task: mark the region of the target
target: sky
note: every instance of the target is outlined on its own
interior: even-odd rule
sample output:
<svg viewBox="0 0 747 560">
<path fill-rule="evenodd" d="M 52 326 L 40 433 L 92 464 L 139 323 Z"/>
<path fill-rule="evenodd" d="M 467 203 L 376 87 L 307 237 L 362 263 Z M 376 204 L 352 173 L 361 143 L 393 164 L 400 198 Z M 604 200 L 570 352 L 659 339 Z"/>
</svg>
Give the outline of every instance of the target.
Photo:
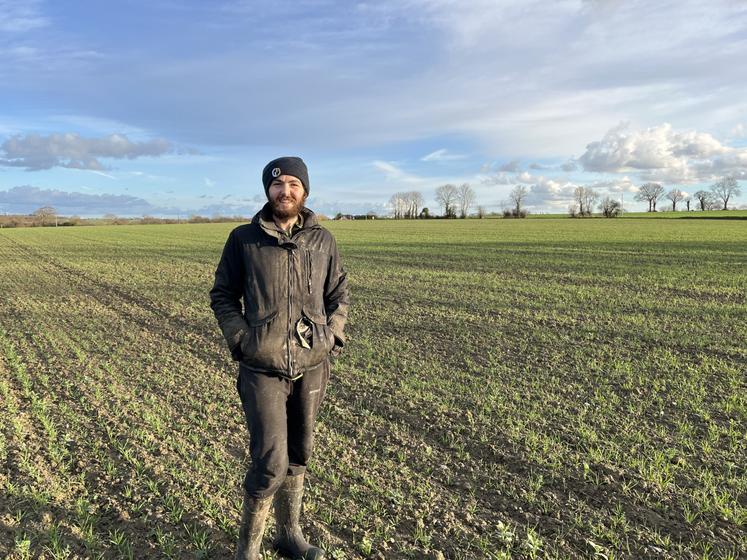
<svg viewBox="0 0 747 560">
<path fill-rule="evenodd" d="M 0 0 L 0 213 L 27 213 L 49 204 L 65 215 L 93 216 L 114 213 L 123 216 L 253 215 L 265 201 L 260 174 L 267 161 L 282 155 L 299 155 L 308 163 L 310 179 L 309 207 L 320 213 L 389 213 L 388 202 L 394 193 L 419 190 L 432 213 L 441 213 L 434 192 L 440 185 L 470 183 L 485 211 L 501 211 L 516 184 L 528 187 L 527 205 L 531 212 L 565 212 L 578 185 L 621 199 L 627 210 L 645 210 L 647 205 L 633 200 L 639 186 L 652 180 L 691 194 L 728 175 L 739 179 L 743 192 L 731 205 L 747 206 L 747 1 L 489 0 L 378 0 L 374 2 L 315 0 L 70 2 Z"/>
</svg>

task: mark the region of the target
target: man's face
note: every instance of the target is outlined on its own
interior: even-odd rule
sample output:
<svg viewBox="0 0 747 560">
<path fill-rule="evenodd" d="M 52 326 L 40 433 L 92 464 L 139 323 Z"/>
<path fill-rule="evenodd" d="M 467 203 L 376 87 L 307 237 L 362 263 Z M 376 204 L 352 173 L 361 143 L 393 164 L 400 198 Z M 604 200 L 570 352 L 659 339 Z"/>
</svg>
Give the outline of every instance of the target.
<svg viewBox="0 0 747 560">
<path fill-rule="evenodd" d="M 281 219 L 286 219 L 296 217 L 303 207 L 307 195 L 304 189 L 303 184 L 297 177 L 286 175 L 280 175 L 271 182 L 268 190 L 268 194 L 272 209 L 274 215 Z"/>
</svg>

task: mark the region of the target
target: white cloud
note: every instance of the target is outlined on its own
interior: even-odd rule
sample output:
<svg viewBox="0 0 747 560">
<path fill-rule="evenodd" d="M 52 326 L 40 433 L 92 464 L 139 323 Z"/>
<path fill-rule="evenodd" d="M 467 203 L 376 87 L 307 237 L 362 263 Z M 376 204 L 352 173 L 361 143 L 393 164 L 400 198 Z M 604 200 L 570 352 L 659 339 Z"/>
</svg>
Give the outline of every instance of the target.
<svg viewBox="0 0 747 560">
<path fill-rule="evenodd" d="M 93 170 L 85 170 L 87 171 L 116 181 L 116 177 L 110 174 L 101 171 Z"/>
<path fill-rule="evenodd" d="M 43 135 L 38 134 L 16 135 L 9 138 L 0 145 L 0 165 L 23 168 L 30 172 L 58 167 L 101 171 L 107 168 L 100 162 L 100 158 L 133 159 L 144 156 L 158 156 L 168 153 L 173 149 L 171 143 L 163 139 L 155 139 L 143 142 L 132 142 L 124 134 L 113 134 L 100 138 L 84 138 L 75 133 Z"/>
<path fill-rule="evenodd" d="M 559 185 L 554 188 L 547 186 L 535 185 L 530 188 L 528 199 L 528 206 L 541 208 L 544 207 L 549 207 L 554 210 L 559 209 L 566 209 L 572 200 L 574 187 L 563 187 Z"/>
<path fill-rule="evenodd" d="M 606 181 L 598 181 L 587 185 L 596 190 L 606 191 L 610 193 L 637 193 L 639 189 L 628 176 L 624 176 L 623 178 Z"/>
<path fill-rule="evenodd" d="M 423 161 L 429 162 L 432 161 L 448 161 L 464 159 L 466 156 L 459 154 L 453 154 L 449 153 L 447 149 L 443 148 L 430 153 L 420 159 Z"/>
<path fill-rule="evenodd" d="M 543 175 L 533 175 L 527 172 L 522 172 L 514 177 L 514 182 L 529 185 L 529 193 L 527 199 L 527 206 L 531 209 L 549 209 L 555 211 L 561 210 L 565 211 L 573 199 L 575 189 L 580 186 L 584 186 L 593 189 L 601 195 L 618 195 L 622 193 L 636 193 L 638 189 L 627 176 L 607 181 L 599 181 L 587 184 L 579 183 L 565 179 L 548 177 Z"/>
<path fill-rule="evenodd" d="M 0 32 L 11 33 L 21 33 L 47 26 L 49 22 L 48 18 L 43 15 L 39 9 L 41 2 L 37 0 L 26 0 L 22 1 L 12 0 L 0 0 Z"/>
<path fill-rule="evenodd" d="M 519 182 L 528 184 L 534 182 L 536 179 L 533 175 L 526 171 L 524 171 L 518 174 L 517 174 L 515 179 Z"/>
<path fill-rule="evenodd" d="M 507 172 L 500 172 L 499 173 L 487 175 L 483 173 L 478 174 L 477 178 L 480 184 L 487 185 L 508 185 L 513 183 L 512 179 Z"/>
<path fill-rule="evenodd" d="M 724 174 L 739 174 L 747 168 L 747 148 L 734 148 L 724 145 L 710 134 L 691 130 L 678 132 L 668 123 L 642 130 L 633 131 L 627 123 L 622 123 L 607 132 L 601 140 L 590 143 L 582 156 L 577 160 L 586 171 L 613 173 L 637 172 L 642 180 L 668 182 L 691 182 L 709 180 Z"/>
<path fill-rule="evenodd" d="M 388 180 L 398 182 L 412 184 L 422 184 L 426 182 L 426 179 L 417 176 L 406 172 L 401 169 L 396 165 L 389 162 L 378 160 L 372 162 L 372 165 L 378 170 L 385 174 Z"/>
<path fill-rule="evenodd" d="M 531 184 L 529 188 L 529 195 L 527 198 L 527 205 L 535 207 L 550 207 L 554 209 L 566 208 L 572 199 L 574 190 L 578 185 L 568 181 L 559 181 L 542 176 L 537 177 L 532 177 Z"/>
</svg>

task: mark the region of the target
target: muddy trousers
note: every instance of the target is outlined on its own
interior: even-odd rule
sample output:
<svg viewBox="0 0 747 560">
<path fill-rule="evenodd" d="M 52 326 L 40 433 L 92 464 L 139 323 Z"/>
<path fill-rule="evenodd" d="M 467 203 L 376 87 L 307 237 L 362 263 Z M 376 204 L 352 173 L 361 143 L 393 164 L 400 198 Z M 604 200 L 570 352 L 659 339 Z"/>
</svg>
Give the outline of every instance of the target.
<svg viewBox="0 0 747 560">
<path fill-rule="evenodd" d="M 280 377 L 253 372 L 240 364 L 237 386 L 249 431 L 251 464 L 244 481 L 244 487 L 249 495 L 256 498 L 263 498 L 273 495 L 283 482 L 286 474 L 297 475 L 304 473 L 313 450 L 313 431 L 318 409 L 324 397 L 330 373 L 329 361 L 325 360 L 319 365 L 307 371 L 300 379 L 293 381 Z"/>
</svg>

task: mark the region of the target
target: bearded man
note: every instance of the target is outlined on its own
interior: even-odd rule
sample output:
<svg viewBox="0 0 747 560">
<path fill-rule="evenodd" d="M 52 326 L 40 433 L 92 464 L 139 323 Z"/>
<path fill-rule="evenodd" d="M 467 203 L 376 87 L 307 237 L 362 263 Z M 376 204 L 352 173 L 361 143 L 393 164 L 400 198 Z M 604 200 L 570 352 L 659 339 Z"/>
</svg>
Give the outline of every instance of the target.
<svg viewBox="0 0 747 560">
<path fill-rule="evenodd" d="M 307 543 L 299 526 L 306 466 L 312 454 L 314 422 L 330 376 L 329 356 L 339 354 L 344 344 L 344 331 L 349 303 L 346 275 L 332 234 L 319 225 L 316 215 L 304 205 L 309 192 L 308 169 L 299 157 L 281 157 L 268 163 L 261 175 L 268 201 L 249 223 L 238 227 L 231 232 L 225 245 L 210 294 L 211 305 L 234 360 L 240 361 L 237 386 L 249 431 L 251 464 L 244 480 L 244 500 L 236 559 L 255 560 L 259 557 L 266 518 L 273 500 L 278 531 L 272 546 L 283 555 L 292 558 L 317 559 L 325 557 L 322 550 Z"/>
</svg>

